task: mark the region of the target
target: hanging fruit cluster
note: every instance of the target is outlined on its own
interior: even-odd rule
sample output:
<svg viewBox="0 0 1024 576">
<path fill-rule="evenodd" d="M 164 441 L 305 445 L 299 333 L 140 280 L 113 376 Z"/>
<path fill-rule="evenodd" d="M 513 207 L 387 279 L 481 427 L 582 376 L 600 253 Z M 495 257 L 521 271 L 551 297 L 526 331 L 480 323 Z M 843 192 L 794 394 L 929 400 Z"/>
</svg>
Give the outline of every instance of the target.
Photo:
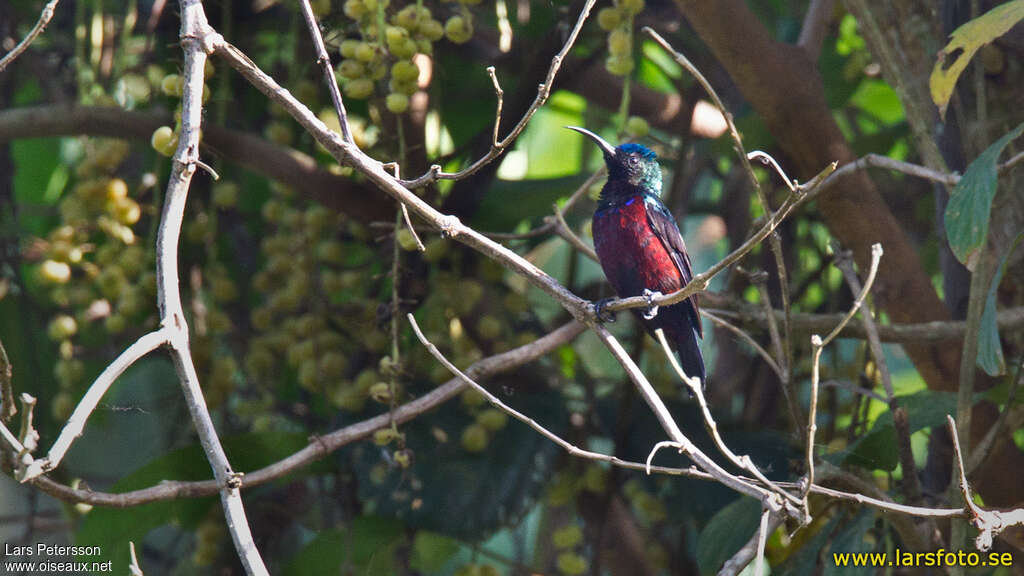
<svg viewBox="0 0 1024 576">
<path fill-rule="evenodd" d="M 345 95 L 355 99 L 367 99 L 382 87 L 383 80 L 387 78 L 385 105 L 391 113 L 402 114 L 408 109 L 409 97 L 417 91 L 420 71 L 414 59 L 415 54 L 432 55 L 434 43 L 443 38 L 457 44 L 468 42 L 473 36 L 473 15 L 466 5 L 479 3 L 479 0 L 460 0 L 458 12 L 443 23 L 433 17 L 431 10 L 419 2 L 407 5 L 389 15 L 389 0 L 345 0 L 344 14 L 357 23 L 356 33 L 341 42 L 340 53 L 343 58 L 337 68 Z"/>
<path fill-rule="evenodd" d="M 60 222 L 39 245 L 43 248 L 37 278 L 48 288 L 47 297 L 57 310 L 48 325 L 48 336 L 58 344 L 59 357 L 53 369 L 60 391 L 52 403 L 52 414 L 59 419 L 67 418 L 74 404 L 72 390 L 83 378 L 85 370 L 75 336 L 98 325 L 108 334 L 116 335 L 135 325 L 154 307 L 155 277 L 152 271 L 153 253 L 137 241 L 135 229 L 143 215 L 143 208 L 133 196 L 126 181 L 117 176 L 118 169 L 130 152 L 129 143 L 117 140 L 87 140 L 75 170 L 76 182 L 60 201 L 58 207 Z"/>
<path fill-rule="evenodd" d="M 634 70 L 633 45 L 633 27 L 634 17 L 644 9 L 644 0 L 615 0 L 613 7 L 606 7 L 598 12 L 598 23 L 601 28 L 609 33 L 607 37 L 609 55 L 605 63 L 606 69 L 612 74 L 620 76 L 626 76 Z"/>
</svg>

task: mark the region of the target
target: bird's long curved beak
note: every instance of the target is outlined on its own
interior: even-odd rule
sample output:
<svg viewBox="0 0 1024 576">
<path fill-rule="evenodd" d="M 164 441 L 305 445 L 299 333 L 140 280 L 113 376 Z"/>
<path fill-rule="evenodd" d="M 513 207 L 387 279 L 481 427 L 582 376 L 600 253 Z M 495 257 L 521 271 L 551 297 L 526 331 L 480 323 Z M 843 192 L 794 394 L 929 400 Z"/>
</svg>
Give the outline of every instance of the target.
<svg viewBox="0 0 1024 576">
<path fill-rule="evenodd" d="M 615 155 L 615 147 L 613 146 L 596 134 L 584 128 L 572 126 L 566 126 L 565 128 L 576 131 L 592 139 L 602 150 L 605 156 L 614 157 Z"/>
</svg>

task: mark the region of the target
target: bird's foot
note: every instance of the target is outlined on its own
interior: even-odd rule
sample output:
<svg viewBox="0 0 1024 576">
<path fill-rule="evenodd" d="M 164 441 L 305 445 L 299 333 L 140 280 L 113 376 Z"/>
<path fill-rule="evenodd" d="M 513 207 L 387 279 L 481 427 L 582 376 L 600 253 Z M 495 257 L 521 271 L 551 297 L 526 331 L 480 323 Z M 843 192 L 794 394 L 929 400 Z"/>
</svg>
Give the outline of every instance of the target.
<svg viewBox="0 0 1024 576">
<path fill-rule="evenodd" d="M 609 311 L 605 310 L 606 306 L 616 298 L 605 298 L 595 302 L 593 306 L 595 315 L 598 322 L 607 323 L 613 323 L 617 320 L 614 311 Z"/>
<path fill-rule="evenodd" d="M 654 319 L 657 315 L 659 308 L 660 307 L 653 303 L 655 298 L 663 296 L 661 292 L 644 289 L 642 295 L 647 301 L 648 305 L 643 314 L 644 319 L 649 320 Z"/>
</svg>

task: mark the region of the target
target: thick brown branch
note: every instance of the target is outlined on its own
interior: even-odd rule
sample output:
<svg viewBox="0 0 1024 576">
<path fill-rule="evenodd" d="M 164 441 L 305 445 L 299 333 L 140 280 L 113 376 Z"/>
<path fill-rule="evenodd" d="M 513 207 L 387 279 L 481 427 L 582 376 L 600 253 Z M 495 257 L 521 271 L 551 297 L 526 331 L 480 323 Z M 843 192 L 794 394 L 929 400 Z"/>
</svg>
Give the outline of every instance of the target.
<svg viewBox="0 0 1024 576">
<path fill-rule="evenodd" d="M 392 206 L 371 187 L 331 173 L 319 167 L 312 157 L 301 152 L 271 144 L 260 137 L 207 124 L 203 132 L 203 145 L 217 155 L 246 168 L 301 190 L 326 206 L 364 221 L 387 220 L 393 212 Z M 61 105 L 48 105 L 0 111 L 0 143 L 20 139 L 82 135 L 127 138 L 148 142 L 154 130 L 173 121 L 169 114 L 128 111 L 120 108 Z"/>
</svg>

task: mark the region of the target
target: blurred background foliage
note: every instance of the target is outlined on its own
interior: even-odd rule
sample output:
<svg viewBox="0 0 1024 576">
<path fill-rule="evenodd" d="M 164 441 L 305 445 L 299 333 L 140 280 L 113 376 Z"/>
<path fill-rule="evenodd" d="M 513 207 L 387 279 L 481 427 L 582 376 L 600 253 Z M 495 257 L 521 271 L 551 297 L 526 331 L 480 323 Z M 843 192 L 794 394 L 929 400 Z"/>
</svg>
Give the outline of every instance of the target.
<svg viewBox="0 0 1024 576">
<path fill-rule="evenodd" d="M 416 342 L 403 316 L 412 311 L 431 340 L 459 367 L 534 340 L 569 318 L 553 300 L 460 244 L 420 229 L 426 250 L 420 253 L 390 201 L 329 157 L 294 121 L 214 58 L 208 66 L 204 129 L 229 128 L 219 143 L 256 135 L 283 157 L 299 152 L 317 164 L 316 192 L 244 161 L 213 144 L 202 152 L 221 180 L 199 173 L 192 184 L 181 247 L 181 282 L 200 380 L 235 469 L 248 472 L 304 447 L 308 439 L 388 411 L 452 377 Z M 257 544 L 273 572 L 285 574 L 711 574 L 753 534 L 761 507 L 713 483 L 620 470 L 574 458 L 468 391 L 458 399 L 407 424 L 382 430 L 274 483 L 244 492 Z M 157 1 L 66 0 L 34 47 L 0 77 L 2 109 L 57 103 L 144 112 L 118 120 L 128 140 L 86 135 L 16 139 L 0 147 L 0 336 L 15 369 L 15 390 L 39 397 L 36 419 L 47 447 L 92 379 L 129 343 L 156 326 L 153 243 L 176 137 L 182 54 L 177 42 L 177 4 Z M 638 29 L 650 24 L 691 57 L 722 93 L 750 149 L 776 150 L 773 137 L 670 2 L 655 0 L 600 2 L 569 58 L 548 103 L 502 159 L 467 180 L 419 189 L 425 199 L 484 232 L 522 234 L 503 241 L 577 293 L 592 300 L 611 295 L 598 265 L 552 233 L 529 235 L 601 165 L 599 153 L 563 125 L 587 126 L 613 141 L 636 140 L 656 148 L 664 164 L 667 203 L 679 217 L 696 270 L 703 270 L 744 240 L 764 213 L 742 175 L 718 117 L 692 79 Z M 487 151 L 494 121 L 495 96 L 484 67 L 494 65 L 505 92 L 504 134 L 526 107 L 581 7 L 581 2 L 314 0 L 359 145 L 379 160 L 400 162 L 403 177 L 416 176 L 434 162 L 455 171 Z M 116 493 L 171 480 L 204 480 L 210 473 L 189 423 L 170 361 L 155 352 L 119 378 L 54 478 Z M 6 538 L 99 544 L 116 565 L 127 564 L 127 541 L 136 542 L 146 574 L 240 573 L 216 498 L 184 499 L 117 510 L 58 504 L 3 477 L 0 488 L 16 521 L 0 526 Z M 640 461 L 664 433 L 595 337 L 585 334 L 541 360 L 484 383 L 502 399 L 578 446 Z M 709 393 L 726 441 L 778 479 L 798 478 L 801 443 L 772 372 L 744 342 L 708 323 Z M 838 4 L 829 18 L 818 64 L 831 111 L 853 151 L 918 162 L 900 98 L 883 78 L 853 16 Z M 337 125 L 297 3 L 268 0 L 206 2 L 210 23 L 322 118 Z M 827 460 L 897 498 L 902 477 L 889 407 L 839 387 L 824 388 L 818 438 Z M 791 538 L 782 529 L 767 542 L 773 573 L 834 572 L 821 551 L 891 550 L 902 543 L 888 521 L 869 508 L 813 500 L 816 522 Z M 795 312 L 843 312 L 852 297 L 831 261 L 830 232 L 811 206 L 780 227 Z M 879 186 L 942 295 L 941 237 L 930 183 L 897 174 L 876 173 Z M 910 417 L 915 462 L 925 468 L 929 435 L 956 406 L 955 393 L 930 391 L 898 345 L 885 345 L 897 394 Z M 613 326 L 697 444 L 710 449 L 695 406 L 675 381 L 659 351 L 626 314 Z M 822 361 L 828 379 L 875 389 L 879 376 L 862 340 L 839 340 Z M 807 3 L 771 0 L 750 6 L 780 41 L 795 42 Z M 41 3 L 25 0 L 0 7 L 2 36 L 20 37 L 35 20 Z M 748 274 L 732 271 L 716 279 L 711 289 L 755 305 L 761 293 Z M 808 403 L 809 349 L 803 334 L 794 343 L 794 378 L 802 407 Z M 589 220 L 599 182 L 566 215 L 568 224 L 590 243 Z M 745 258 L 744 269 L 770 271 L 769 293 L 778 308 L 774 261 L 764 246 Z M 1020 365 L 1019 337 L 1003 337 L 1008 366 Z M 757 169 L 772 198 L 783 198 L 776 178 Z M 985 398 L 1005 403 L 1007 383 L 1000 383 Z M 665 452 L 661 464 L 684 465 Z M 754 336 L 767 347 L 763 326 Z"/>
</svg>

